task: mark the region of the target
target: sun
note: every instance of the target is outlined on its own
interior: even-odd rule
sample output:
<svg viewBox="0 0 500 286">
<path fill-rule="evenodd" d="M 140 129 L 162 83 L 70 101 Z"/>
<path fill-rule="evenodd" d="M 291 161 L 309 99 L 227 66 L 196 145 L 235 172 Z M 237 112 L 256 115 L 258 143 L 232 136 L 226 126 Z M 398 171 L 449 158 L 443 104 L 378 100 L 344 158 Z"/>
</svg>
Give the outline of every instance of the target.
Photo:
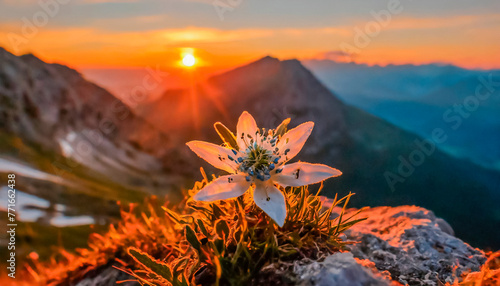
<svg viewBox="0 0 500 286">
<path fill-rule="evenodd" d="M 187 67 L 191 67 L 195 65 L 196 61 L 196 58 L 191 54 L 186 54 L 182 59 L 182 64 Z"/>
</svg>

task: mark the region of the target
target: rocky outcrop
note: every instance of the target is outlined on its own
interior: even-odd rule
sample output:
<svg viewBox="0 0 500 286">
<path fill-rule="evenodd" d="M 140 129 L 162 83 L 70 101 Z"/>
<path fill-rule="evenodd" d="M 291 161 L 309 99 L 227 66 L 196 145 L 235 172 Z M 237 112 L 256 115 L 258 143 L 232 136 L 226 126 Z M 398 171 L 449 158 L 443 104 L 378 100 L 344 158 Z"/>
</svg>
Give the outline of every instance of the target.
<svg viewBox="0 0 500 286">
<path fill-rule="evenodd" d="M 471 271 L 479 271 L 486 260 L 484 252 L 471 246 L 454 236 L 450 225 L 443 220 L 435 216 L 433 212 L 423 208 L 414 206 L 400 206 L 396 207 L 383 207 L 367 208 L 358 216 L 368 219 L 353 226 L 345 234 L 345 239 L 356 241 L 349 249 L 353 256 L 358 259 L 372 262 L 376 269 L 383 273 L 388 273 L 393 280 L 405 285 L 443 285 L 438 283 L 452 282 L 464 273 Z M 326 205 L 330 202 L 326 199 Z"/>
<path fill-rule="evenodd" d="M 390 281 L 380 276 L 378 276 L 370 270 L 356 261 L 351 253 L 337 253 L 329 256 L 320 262 L 313 262 L 309 264 L 301 266 L 297 266 L 294 271 L 298 281 L 297 285 L 302 286 L 331 286 L 335 285 L 350 286 L 363 286 L 367 285 L 374 286 L 386 286 L 391 285 Z"/>
</svg>

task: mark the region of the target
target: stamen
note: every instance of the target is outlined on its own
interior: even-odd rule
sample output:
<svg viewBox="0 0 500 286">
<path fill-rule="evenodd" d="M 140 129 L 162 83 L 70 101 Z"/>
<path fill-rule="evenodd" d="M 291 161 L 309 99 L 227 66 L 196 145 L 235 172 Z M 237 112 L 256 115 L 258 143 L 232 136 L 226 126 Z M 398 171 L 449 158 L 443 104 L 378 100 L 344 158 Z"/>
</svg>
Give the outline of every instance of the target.
<svg viewBox="0 0 500 286">
<path fill-rule="evenodd" d="M 231 156 L 227 157 L 239 164 L 238 169 L 239 171 L 248 175 L 244 178 L 249 182 L 255 179 L 265 181 L 271 178 L 270 172 L 276 169 L 277 164 L 281 158 L 279 155 L 279 148 L 275 146 L 280 138 L 273 135 L 273 130 L 267 130 L 263 128 L 256 131 L 255 137 L 252 137 L 250 134 L 242 133 L 241 139 L 244 141 L 247 147 L 243 156 L 236 157 L 235 161 Z M 239 153 L 234 150 L 232 154 L 236 155 Z M 270 143 L 264 147 L 264 142 Z M 260 135 L 261 137 L 256 138 Z"/>
</svg>

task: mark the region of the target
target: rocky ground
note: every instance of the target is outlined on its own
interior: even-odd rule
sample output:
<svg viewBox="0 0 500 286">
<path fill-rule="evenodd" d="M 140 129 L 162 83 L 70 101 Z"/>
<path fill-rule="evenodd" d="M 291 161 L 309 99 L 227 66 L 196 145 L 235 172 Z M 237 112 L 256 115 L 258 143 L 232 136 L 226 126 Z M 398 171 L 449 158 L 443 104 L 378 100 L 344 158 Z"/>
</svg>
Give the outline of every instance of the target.
<svg viewBox="0 0 500 286">
<path fill-rule="evenodd" d="M 454 236 L 453 230 L 447 222 L 435 216 L 433 212 L 416 206 L 400 206 L 398 207 L 382 207 L 368 208 L 361 213 L 367 220 L 354 226 L 346 232 L 346 239 L 359 242 L 350 247 L 350 252 L 331 255 L 321 262 L 312 262 L 296 267 L 294 271 L 298 278 L 300 285 L 399 285 L 442 285 L 447 282 L 453 283 L 462 273 L 478 271 L 487 259 L 484 252 L 471 246 Z"/>
<path fill-rule="evenodd" d="M 348 247 L 349 251 L 331 255 L 319 261 L 315 261 L 305 258 L 294 263 L 293 267 L 288 267 L 286 272 L 276 270 L 285 282 L 302 286 L 339 285 L 343 286 L 414 285 L 442 285 L 456 281 L 463 273 L 479 271 L 487 259 L 484 252 L 471 246 L 454 236 L 453 230 L 449 224 L 434 215 L 432 211 L 414 206 L 401 206 L 397 207 L 377 207 L 365 209 L 360 215 L 369 219 L 354 226 L 345 233 L 345 239 L 358 242 Z M 83 286 L 108 285 L 115 285 L 117 281 L 128 279 L 127 275 L 111 267 L 105 267 L 98 275 L 84 279 L 76 285 Z M 136 285 L 136 283 L 129 282 L 124 285 Z M 267 268 L 267 276 L 272 268 Z M 325 204 L 328 205 L 329 201 L 325 199 Z"/>
</svg>

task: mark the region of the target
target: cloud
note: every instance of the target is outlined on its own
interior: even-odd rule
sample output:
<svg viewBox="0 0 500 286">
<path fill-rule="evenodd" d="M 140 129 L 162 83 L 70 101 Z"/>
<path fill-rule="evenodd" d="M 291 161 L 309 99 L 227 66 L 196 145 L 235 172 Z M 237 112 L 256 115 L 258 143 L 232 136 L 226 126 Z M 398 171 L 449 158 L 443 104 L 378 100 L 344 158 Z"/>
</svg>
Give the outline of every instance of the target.
<svg viewBox="0 0 500 286">
<path fill-rule="evenodd" d="M 352 60 L 352 55 L 343 51 L 338 50 L 334 50 L 332 51 L 328 51 L 320 53 L 316 56 L 313 58 L 317 59 L 326 60 L 330 60 L 338 62 L 347 62 Z"/>
<path fill-rule="evenodd" d="M 193 28 L 175 29 L 170 29 L 161 32 L 166 40 L 173 44 L 185 43 L 218 42 L 218 43 L 232 41 L 237 41 L 268 37 L 273 35 L 275 31 L 268 29 L 250 29 L 228 30 L 223 30 L 207 28 L 201 28 L 191 27 Z"/>
</svg>

